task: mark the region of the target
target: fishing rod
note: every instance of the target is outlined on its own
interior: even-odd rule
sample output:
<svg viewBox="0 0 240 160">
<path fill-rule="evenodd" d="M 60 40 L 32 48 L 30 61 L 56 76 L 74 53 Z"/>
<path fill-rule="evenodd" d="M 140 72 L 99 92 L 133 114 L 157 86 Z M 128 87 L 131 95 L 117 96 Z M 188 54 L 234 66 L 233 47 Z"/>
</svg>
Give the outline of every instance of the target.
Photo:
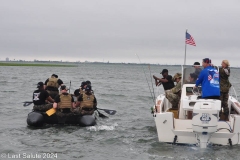
<svg viewBox="0 0 240 160">
<path fill-rule="evenodd" d="M 142 67 L 143 71 L 148 85 L 151 95 L 151 96 L 153 100 L 154 105 L 155 104 L 155 100 L 152 94 L 152 92 L 150 88 L 150 86 L 148 82 L 146 74 L 144 70 L 143 65 Z M 141 61 L 138 55 L 136 53 L 136 55 L 138 58 L 141 65 Z"/>
<path fill-rule="evenodd" d="M 152 76 L 150 66 L 150 65 L 149 63 L 149 68 L 148 66 L 150 73 L 150 77 L 152 85 L 153 95 L 154 95 L 154 99 L 156 99 L 155 96 L 155 94 L 152 80 Z"/>
</svg>

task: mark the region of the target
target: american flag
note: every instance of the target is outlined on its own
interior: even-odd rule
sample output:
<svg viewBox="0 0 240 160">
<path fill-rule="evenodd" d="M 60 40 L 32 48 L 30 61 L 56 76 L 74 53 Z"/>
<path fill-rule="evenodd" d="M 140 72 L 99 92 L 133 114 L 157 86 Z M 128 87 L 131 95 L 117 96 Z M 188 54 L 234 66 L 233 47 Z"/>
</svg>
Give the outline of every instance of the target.
<svg viewBox="0 0 240 160">
<path fill-rule="evenodd" d="M 208 80 L 211 81 L 212 80 L 212 76 L 210 75 L 208 75 Z"/>
<path fill-rule="evenodd" d="M 195 42 L 193 38 L 190 34 L 186 32 L 186 39 L 185 43 L 191 45 L 196 46 Z"/>
</svg>

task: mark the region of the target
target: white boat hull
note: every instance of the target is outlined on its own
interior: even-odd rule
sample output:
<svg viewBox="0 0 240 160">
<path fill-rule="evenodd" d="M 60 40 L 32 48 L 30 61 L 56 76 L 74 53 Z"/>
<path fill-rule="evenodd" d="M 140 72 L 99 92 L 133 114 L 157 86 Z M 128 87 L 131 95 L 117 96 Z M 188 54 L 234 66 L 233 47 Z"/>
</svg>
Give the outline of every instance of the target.
<svg viewBox="0 0 240 160">
<path fill-rule="evenodd" d="M 171 110 L 172 106 L 163 93 L 156 98 L 155 111 L 153 114 L 157 130 L 158 138 L 160 142 L 174 143 L 178 144 L 194 144 L 202 148 L 206 148 L 209 144 L 224 145 L 233 145 L 240 144 L 239 138 L 240 130 L 240 103 L 233 96 L 229 96 L 228 106 L 230 113 L 226 121 L 220 120 L 219 113 L 221 109 L 221 101 L 214 99 L 199 99 L 197 95 L 189 92 L 189 88 L 193 88 L 194 84 L 184 84 L 182 87 L 181 99 L 180 101 L 178 110 Z"/>
</svg>

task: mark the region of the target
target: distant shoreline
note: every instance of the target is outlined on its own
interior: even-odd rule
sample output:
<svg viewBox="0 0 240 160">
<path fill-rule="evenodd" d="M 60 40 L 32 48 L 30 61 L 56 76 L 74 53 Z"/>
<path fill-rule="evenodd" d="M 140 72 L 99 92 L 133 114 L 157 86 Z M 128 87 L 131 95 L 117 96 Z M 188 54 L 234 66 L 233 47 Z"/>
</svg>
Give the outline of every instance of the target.
<svg viewBox="0 0 240 160">
<path fill-rule="evenodd" d="M 106 65 L 110 64 L 114 64 L 131 65 L 148 65 L 165 66 L 180 66 L 181 68 L 181 65 L 177 64 L 173 65 L 167 64 L 158 64 L 140 63 L 118 63 L 94 62 L 70 62 L 52 61 L 0 61 L 0 66 L 30 66 L 47 67 L 78 67 L 79 64 L 106 64 Z M 229 67 L 235 69 L 240 69 L 240 67 Z M 193 66 L 191 65 L 186 65 L 189 66 Z"/>
<path fill-rule="evenodd" d="M 65 67 L 75 67 L 79 65 L 80 64 L 115 64 L 132 65 L 151 65 L 168 66 L 182 66 L 177 64 L 173 65 L 163 64 L 158 64 L 140 63 L 123 63 L 125 62 L 119 63 L 101 62 L 88 62 L 90 61 L 82 62 L 71 62 L 53 61 L 0 61 L 0 66 L 45 66 L 43 67 L 48 66 Z"/>
<path fill-rule="evenodd" d="M 50 63 L 43 63 L 27 62 L 0 62 L 0 66 L 31 66 L 46 67 L 77 67 L 77 65 L 76 64 L 72 64 L 66 63 L 68 64 L 60 63 L 62 64 Z"/>
</svg>

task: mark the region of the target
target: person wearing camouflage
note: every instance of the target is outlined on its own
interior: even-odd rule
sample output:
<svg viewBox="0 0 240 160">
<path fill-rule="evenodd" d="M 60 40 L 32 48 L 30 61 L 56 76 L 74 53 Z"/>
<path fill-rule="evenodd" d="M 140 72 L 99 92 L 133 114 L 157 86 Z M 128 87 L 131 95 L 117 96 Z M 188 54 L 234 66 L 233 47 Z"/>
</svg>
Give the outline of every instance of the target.
<svg viewBox="0 0 240 160">
<path fill-rule="evenodd" d="M 39 82 L 37 85 L 38 90 L 35 90 L 33 93 L 33 104 L 34 102 L 33 110 L 35 111 L 39 111 L 43 112 L 48 110 L 52 108 L 53 106 L 53 104 L 51 104 L 55 101 L 50 97 L 48 92 L 44 90 L 44 84 L 43 82 Z M 52 102 L 50 103 L 46 103 L 46 99 L 48 102 Z"/>
<path fill-rule="evenodd" d="M 60 95 L 57 95 L 54 100 L 53 108 L 57 109 L 56 114 L 57 116 L 62 117 L 67 117 L 73 115 L 73 112 L 72 111 L 75 107 L 74 99 L 73 99 L 72 95 L 67 92 L 68 90 L 68 88 L 64 85 L 62 85 L 60 89 L 61 91 Z"/>
<path fill-rule="evenodd" d="M 75 105 L 77 107 L 74 111 L 74 113 L 77 113 L 83 115 L 92 115 L 97 108 L 96 109 L 97 104 L 97 100 L 94 94 L 92 93 L 92 89 L 90 85 L 87 85 L 85 89 L 85 92 L 78 97 L 78 100 Z"/>
<path fill-rule="evenodd" d="M 174 81 L 177 83 L 176 86 L 169 90 L 171 91 L 167 92 L 166 93 L 166 97 L 172 105 L 173 110 L 174 109 L 178 109 L 178 106 L 181 95 L 181 80 L 182 74 L 180 73 L 176 73 L 173 78 L 173 82 Z"/>
<path fill-rule="evenodd" d="M 220 69 L 219 67 L 220 84 L 220 96 L 221 104 L 223 111 L 224 116 L 225 114 L 225 118 L 228 117 L 229 113 L 228 102 L 229 94 L 229 90 L 232 85 L 231 84 L 229 81 L 230 71 L 230 67 L 229 69 L 230 64 L 229 64 L 228 60 L 223 60 L 221 64 L 222 66 Z"/>
<path fill-rule="evenodd" d="M 55 74 L 51 74 L 53 75 L 45 81 L 45 85 L 44 87 L 47 92 L 48 90 L 48 92 L 52 99 L 54 99 L 58 94 L 59 96 L 59 89 L 58 91 L 59 86 L 63 85 L 63 81 L 57 77 L 59 76 Z"/>
</svg>

